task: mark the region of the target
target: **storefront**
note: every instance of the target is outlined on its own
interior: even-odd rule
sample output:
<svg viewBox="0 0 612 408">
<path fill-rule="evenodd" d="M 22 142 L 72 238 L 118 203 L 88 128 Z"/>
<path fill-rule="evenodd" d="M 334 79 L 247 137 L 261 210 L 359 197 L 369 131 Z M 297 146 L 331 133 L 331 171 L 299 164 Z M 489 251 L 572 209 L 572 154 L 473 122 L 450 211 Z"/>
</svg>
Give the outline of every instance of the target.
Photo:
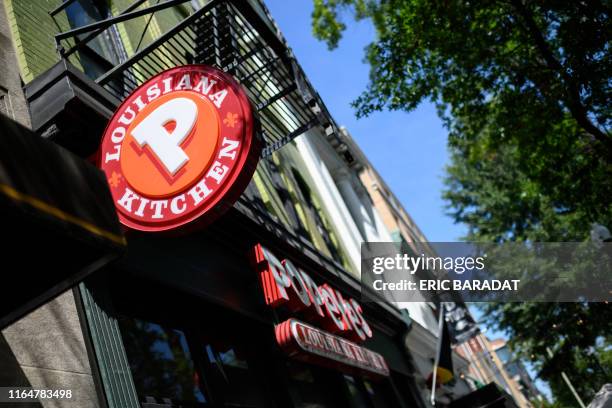
<svg viewBox="0 0 612 408">
<path fill-rule="evenodd" d="M 320 245 L 331 248 L 326 255 L 297 228 L 293 230 L 271 214 L 255 184 L 249 182 L 258 159 L 261 167 L 273 152 L 307 130 L 317 126 L 332 140 L 337 127 L 288 50 L 254 2 L 211 1 L 182 19 L 171 29 L 120 63 L 108 66 L 83 58 L 85 45 L 62 49 L 63 60 L 26 85 L 26 92 L 34 130 L 104 169 L 119 218 L 124 226 L 128 249 L 121 259 L 94 272 L 73 293 L 100 406 L 112 407 L 423 407 L 412 375 L 414 369 L 402 343 L 408 327 L 399 311 L 388 303 L 360 303 L 360 282 L 343 268 L 335 239 L 320 231 Z M 205 155 L 200 169 L 182 156 L 196 154 L 183 145 L 183 139 L 194 145 L 193 129 L 205 129 L 212 117 L 217 122 L 203 134 L 214 135 L 215 147 Z M 127 10 L 115 18 L 55 36 L 59 42 L 74 37 L 80 39 L 112 27 L 140 11 Z M 150 129 L 164 127 L 169 140 L 154 139 Z M 183 2 L 169 1 L 150 8 L 151 14 Z M 311 223 L 323 231 L 325 222 L 317 216 Z M 81 55 L 80 68 L 72 63 L 69 55 Z M 189 181 L 175 182 L 175 176 L 191 174 Z M 189 112 L 208 112 L 204 121 Z M 146 178 L 157 171 L 166 176 Z"/>
<path fill-rule="evenodd" d="M 409 362 L 398 346 L 397 338 L 407 329 L 390 310 L 363 309 L 363 315 L 372 332 L 372 337 L 359 346 L 376 353 L 389 368 L 359 368 L 355 362 L 342 363 L 332 358 L 316 358 L 308 362 L 284 352 L 275 335 L 275 326 L 293 317 L 305 322 L 314 321 L 308 310 L 293 313 L 288 307 L 272 308 L 267 305 L 259 277 L 248 254 L 262 240 L 280 257 L 287 255 L 320 285 L 327 283 L 346 296 L 358 296 L 357 283 L 348 279 L 343 272 L 324 268 L 322 260 L 309 258 L 275 238 L 272 231 L 266 231 L 237 211 L 232 211 L 204 231 L 180 238 L 161 238 L 142 235 L 129 237 L 129 253 L 120 263 L 105 273 L 96 274 L 81 288 L 104 391 L 112 406 L 137 406 L 135 402 L 176 406 L 304 407 L 309 406 L 338 407 L 378 407 L 417 406 Z M 320 329 L 315 323 L 305 323 Z"/>
</svg>

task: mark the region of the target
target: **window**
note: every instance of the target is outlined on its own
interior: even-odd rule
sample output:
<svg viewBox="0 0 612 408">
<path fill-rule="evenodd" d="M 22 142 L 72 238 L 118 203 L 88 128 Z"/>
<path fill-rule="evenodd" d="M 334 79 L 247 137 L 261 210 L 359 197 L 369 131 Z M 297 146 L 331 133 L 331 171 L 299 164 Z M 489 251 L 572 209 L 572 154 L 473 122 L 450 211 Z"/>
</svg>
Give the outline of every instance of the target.
<svg viewBox="0 0 612 408">
<path fill-rule="evenodd" d="M 136 390 L 141 401 L 146 401 L 152 398 L 159 401 L 169 400 L 173 405 L 189 407 L 203 406 L 207 401 L 202 388 L 200 378 L 195 366 L 184 332 L 141 320 L 128 318 L 121 318 L 119 322 L 126 352 Z"/>
<path fill-rule="evenodd" d="M 200 334 L 197 328 L 179 329 L 131 317 L 121 316 L 118 320 L 127 357 L 136 391 L 141 402 L 165 404 L 171 407 L 231 407 L 256 408 L 269 406 L 269 397 L 266 393 L 265 381 L 252 366 L 257 350 L 244 348 L 227 333 L 213 330 Z"/>
<path fill-rule="evenodd" d="M 314 220 L 317 231 L 323 240 L 326 247 L 335 261 L 342 265 L 347 266 L 348 264 L 341 251 L 339 243 L 334 233 L 333 233 L 331 224 L 328 220 L 322 206 L 308 184 L 297 169 L 292 167 L 291 169 L 291 173 L 310 211 L 309 217 L 310 215 Z"/>
<path fill-rule="evenodd" d="M 393 391 L 389 386 L 389 382 L 384 380 L 377 382 L 367 380 L 360 377 L 356 377 L 348 375 L 344 375 L 344 379 L 347 387 L 351 408 L 389 408 L 397 405 L 397 401 L 391 397 Z"/>
<path fill-rule="evenodd" d="M 95 79 L 116 65 L 120 63 L 122 46 L 116 27 L 112 26 L 93 38 L 84 46 L 79 51 L 79 60 L 85 73 L 90 77 Z M 76 0 L 66 7 L 66 14 L 71 27 L 76 28 L 106 19 L 112 16 L 108 0 Z M 81 40 L 92 33 L 86 33 L 77 37 Z"/>
<path fill-rule="evenodd" d="M 344 407 L 348 405 L 345 397 L 341 391 L 342 384 L 340 379 L 341 375 L 335 371 L 324 369 L 293 360 L 287 360 L 286 365 L 290 380 L 290 387 L 295 388 L 292 396 L 295 408 L 327 408 Z"/>
<path fill-rule="evenodd" d="M 368 381 L 369 380 L 364 380 L 363 383 L 367 394 L 374 408 L 384 408 L 394 406 L 388 400 L 388 399 L 393 391 L 386 387 L 382 384 Z"/>
<path fill-rule="evenodd" d="M 1 87 L 0 88 L 0 114 L 2 114 L 8 116 L 12 116 L 12 111 L 10 108 L 10 97 L 7 90 Z"/>
<path fill-rule="evenodd" d="M 349 395 L 350 403 L 351 408 L 370 408 L 367 401 L 367 397 L 365 394 L 361 384 L 358 384 L 355 378 L 349 375 L 344 375 L 344 379 L 346 383 Z"/>
<path fill-rule="evenodd" d="M 216 341 L 209 343 L 204 343 L 203 347 L 205 354 L 205 369 L 207 373 L 207 382 L 213 391 L 216 401 L 221 401 L 225 406 L 256 407 L 266 406 L 262 386 L 248 362 L 248 356 L 245 350 L 230 344 L 226 341 Z"/>
<path fill-rule="evenodd" d="M 6 100 L 6 94 L 4 94 L 0 93 L 0 113 L 6 115 L 8 115 L 8 106 Z"/>
</svg>

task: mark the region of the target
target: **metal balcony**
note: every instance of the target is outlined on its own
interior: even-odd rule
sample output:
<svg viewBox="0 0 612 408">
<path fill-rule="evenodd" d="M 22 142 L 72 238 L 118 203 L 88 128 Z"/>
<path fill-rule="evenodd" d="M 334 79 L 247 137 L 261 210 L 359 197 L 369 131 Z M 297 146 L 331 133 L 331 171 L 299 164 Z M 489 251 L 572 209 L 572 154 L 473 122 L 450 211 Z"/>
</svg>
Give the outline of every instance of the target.
<svg viewBox="0 0 612 408">
<path fill-rule="evenodd" d="M 263 5 L 245 0 L 213 0 L 186 17 L 172 28 L 127 59 L 93 79 L 119 100 L 123 100 L 137 87 L 151 77 L 164 70 L 185 64 L 200 63 L 214 66 L 234 76 L 245 88 L 261 123 L 264 148 L 261 157 L 265 157 L 314 126 L 321 126 L 325 135 L 337 135 L 337 127 L 318 95 L 306 78 L 301 68 L 282 39 L 265 16 Z M 116 24 L 174 7 L 186 0 L 170 0 L 139 10 L 142 0 L 138 0 L 117 16 L 55 35 L 58 49 L 64 59 L 74 58 L 76 52 L 93 39 Z M 66 8 L 65 3 L 50 14 L 54 15 Z"/>
</svg>

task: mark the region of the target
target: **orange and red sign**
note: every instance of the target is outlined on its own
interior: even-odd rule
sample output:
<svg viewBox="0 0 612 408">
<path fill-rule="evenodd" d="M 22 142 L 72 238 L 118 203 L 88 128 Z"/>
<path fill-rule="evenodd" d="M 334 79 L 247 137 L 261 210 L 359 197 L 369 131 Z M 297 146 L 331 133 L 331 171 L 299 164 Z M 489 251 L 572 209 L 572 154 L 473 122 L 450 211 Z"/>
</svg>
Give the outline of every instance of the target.
<svg viewBox="0 0 612 408">
<path fill-rule="evenodd" d="M 347 372 L 358 372 L 376 377 L 390 375 L 384 358 L 379 354 L 355 343 L 367 340 L 374 334 L 364 317 L 361 305 L 353 299 L 342 295 L 339 291 L 327 284 L 317 285 L 308 274 L 288 259 L 279 259 L 269 249 L 257 243 L 250 254 L 251 260 L 259 275 L 264 294 L 266 304 L 274 308 L 283 307 L 293 314 L 298 314 L 322 327 L 324 331 L 292 318 L 277 325 L 275 331 L 277 343 L 291 357 L 302 360 L 340 369 Z"/>
<path fill-rule="evenodd" d="M 277 325 L 275 331 L 277 342 L 283 351 L 292 357 L 302 361 L 319 364 L 331 368 L 339 368 L 346 372 L 361 374 L 372 377 L 385 377 L 390 375 L 388 366 L 383 356 L 378 353 L 345 339 L 319 329 L 295 319 L 291 318 Z"/>
<path fill-rule="evenodd" d="M 251 254 L 251 259 L 257 270 L 264 293 L 266 304 L 272 307 L 285 306 L 293 312 L 300 312 L 312 320 L 317 321 L 324 329 L 356 341 L 363 341 L 372 336 L 372 330 L 364 318 L 361 305 L 353 299 L 344 297 L 341 293 L 327 284 L 317 285 L 307 273 L 293 264 L 289 259 L 280 260 L 268 249 L 257 243 Z"/>
<path fill-rule="evenodd" d="M 255 134 L 253 115 L 247 96 L 241 86 L 230 76 L 217 69 L 202 65 L 187 65 L 162 72 L 139 87 L 123 102 L 111 119 L 104 134 L 101 147 L 100 165 L 106 174 L 121 222 L 130 228 L 147 231 L 160 231 L 172 229 L 194 222 L 200 225 L 209 223 L 230 207 L 243 191 L 250 180 L 257 164 L 261 146 Z"/>
</svg>

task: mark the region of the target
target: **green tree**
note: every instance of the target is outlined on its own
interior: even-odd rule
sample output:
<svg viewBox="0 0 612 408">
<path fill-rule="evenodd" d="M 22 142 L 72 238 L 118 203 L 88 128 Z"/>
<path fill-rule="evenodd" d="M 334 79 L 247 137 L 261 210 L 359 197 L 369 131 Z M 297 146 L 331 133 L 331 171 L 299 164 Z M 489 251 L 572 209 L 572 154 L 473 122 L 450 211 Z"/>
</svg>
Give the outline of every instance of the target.
<svg viewBox="0 0 612 408">
<path fill-rule="evenodd" d="M 340 42 L 346 18 L 369 19 L 378 35 L 366 49 L 366 58 L 371 68 L 369 85 L 353 103 L 359 117 L 384 109 L 412 111 L 425 99 L 434 103 L 447 128 L 451 162 L 447 170 L 445 197 L 449 212 L 455 220 L 468 226 L 467 240 L 500 242 L 511 241 L 583 241 L 589 238 L 590 225 L 595 222 L 612 229 L 612 148 L 611 121 L 612 26 L 609 21 L 610 5 L 608 1 L 528 0 L 483 1 L 479 0 L 314 0 L 313 33 L 333 48 Z M 529 304 L 509 303 L 487 305 L 488 320 L 511 334 L 513 348 L 532 358 L 542 377 L 548 379 L 561 407 L 577 405 L 558 375 L 562 370 L 576 378 L 581 395 L 588 400 L 605 380 L 601 365 L 610 372 L 611 310 L 608 304 Z M 577 324 L 559 324 L 554 331 L 549 330 L 556 320 L 568 318 Z M 552 359 L 547 358 L 546 346 L 555 353 Z"/>
<path fill-rule="evenodd" d="M 582 212 L 587 216 L 580 233 L 589 228 L 592 220 L 609 226 L 612 218 L 612 136 L 609 131 L 611 121 L 612 26 L 609 22 L 609 5 L 596 1 L 584 2 L 551 0 L 525 3 L 520 0 L 493 1 L 359 0 L 314 0 L 313 33 L 333 48 L 337 45 L 345 26 L 341 19 L 351 9 L 357 19 L 371 19 L 378 36 L 366 49 L 366 58 L 371 67 L 370 81 L 366 89 L 354 103 L 358 117 L 383 109 L 411 111 L 427 98 L 435 103 L 449 131 L 449 145 L 473 164 L 485 155 L 494 154 L 499 145 L 517 148 L 513 154 L 524 174 L 559 213 Z M 500 231 L 501 236 L 510 231 Z"/>
</svg>

